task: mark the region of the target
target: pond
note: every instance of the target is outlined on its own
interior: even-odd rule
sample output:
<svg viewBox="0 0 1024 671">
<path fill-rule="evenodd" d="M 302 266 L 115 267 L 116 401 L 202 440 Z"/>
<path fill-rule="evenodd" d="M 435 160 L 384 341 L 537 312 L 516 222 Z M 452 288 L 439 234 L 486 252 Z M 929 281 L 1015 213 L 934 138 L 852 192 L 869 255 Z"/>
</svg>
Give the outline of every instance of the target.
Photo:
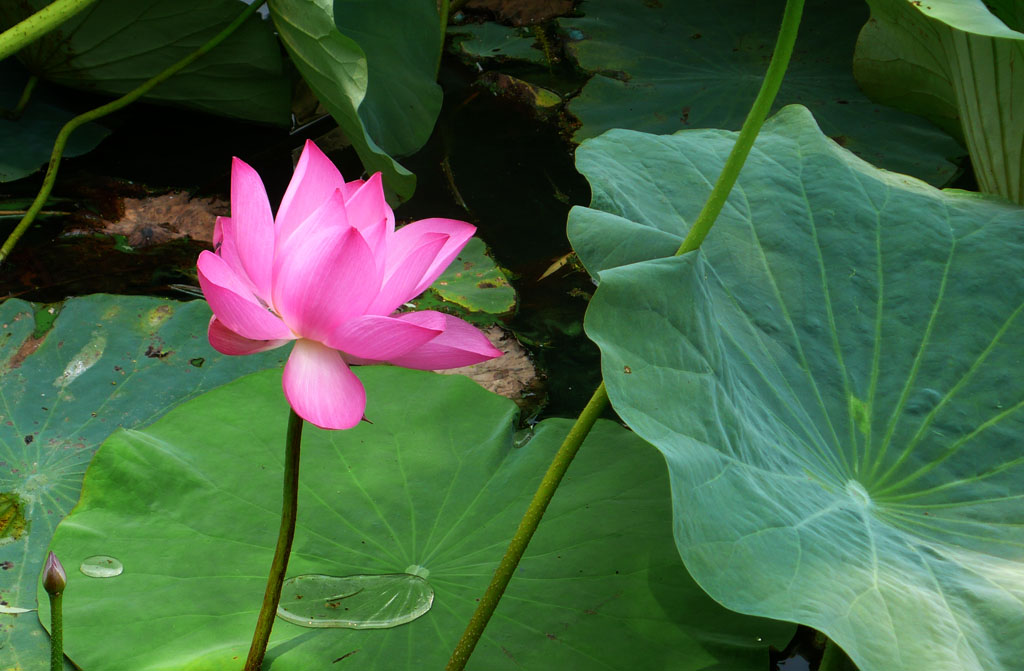
<svg viewBox="0 0 1024 671">
<path fill-rule="evenodd" d="M 803 2 L 389 1 L 389 11 L 355 1 L 270 0 L 265 21 L 249 16 L 227 42 L 144 98 L 79 130 L 44 209 L 0 267 L 0 570 L 0 646 L 16 653 L 15 668 L 35 668 L 49 651 L 51 615 L 63 612 L 63 651 L 81 669 L 192 668 L 441 668 L 472 616 L 496 607 L 468 668 L 594 668 L 913 671 L 923 667 L 1011 670 L 1024 644 L 999 623 L 1023 621 L 1020 488 L 1024 395 L 1019 368 L 1024 247 L 1019 138 L 1024 122 L 1006 110 L 1015 82 L 985 75 L 1021 54 L 1020 16 L 994 6 L 969 21 L 952 9 L 888 0 L 854 3 Z M 136 86 L 151 52 L 186 55 L 240 12 L 237 0 L 202 5 L 203 22 L 168 0 L 151 0 L 115 31 L 125 0 L 95 0 L 95 6 L 1 65 L 0 102 L 12 108 L 31 71 L 43 75 L 23 116 L 0 120 L 1 166 L 0 201 L 0 234 L 12 232 L 42 183 L 27 125 L 44 107 L 70 118 Z M 261 197 L 255 178 L 280 216 L 259 271 L 246 232 Z M 960 67 L 962 39 L 983 41 L 993 60 Z M 345 231 L 346 264 L 323 264 L 320 251 L 343 247 L 328 231 Z M 439 219 L 471 222 L 477 235 L 437 265 L 463 229 Z M 147 20 L 189 36 L 147 45 Z M 270 562 L 284 592 L 258 603 Z M 315 184 L 334 182 L 332 162 L 349 181 L 324 201 Z M 756 95 L 764 102 L 761 129 L 743 122 Z M 388 228 L 378 188 L 394 207 L 398 232 Z M 444 367 L 464 372 L 496 395 L 461 377 L 419 372 Z M 511 548 L 526 554 L 497 563 L 527 509 Z M 436 27 L 438 9 L 449 12 L 443 50 Z M 921 79 L 913 66 L 925 59 L 939 74 Z M 420 298 L 387 288 L 431 285 Z M 339 225 L 356 206 L 368 221 Z M 286 510 L 276 508 L 283 463 Z M 0 23 L 20 15 L 0 3 Z M 85 92 L 61 87 L 85 76 Z"/>
</svg>

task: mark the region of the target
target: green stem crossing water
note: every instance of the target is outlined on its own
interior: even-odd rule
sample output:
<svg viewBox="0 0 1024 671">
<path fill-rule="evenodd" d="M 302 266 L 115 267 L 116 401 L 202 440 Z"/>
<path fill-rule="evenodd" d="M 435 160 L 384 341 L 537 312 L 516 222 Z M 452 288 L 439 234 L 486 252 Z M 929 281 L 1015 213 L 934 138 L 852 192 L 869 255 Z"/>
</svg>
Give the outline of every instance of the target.
<svg viewBox="0 0 1024 671">
<path fill-rule="evenodd" d="M 599 386 L 574 424 L 545 475 L 489 585 L 446 666 L 446 671 L 461 671 L 465 666 L 511 579 L 557 487 L 590 430 L 610 401 L 603 381 Z M 787 0 L 786 6 L 775 48 L 764 80 L 752 107 L 740 131 L 739 136 L 709 197 L 688 234 L 677 251 L 677 256 L 699 248 L 721 211 L 776 97 L 792 54 L 805 0 Z"/>
</svg>

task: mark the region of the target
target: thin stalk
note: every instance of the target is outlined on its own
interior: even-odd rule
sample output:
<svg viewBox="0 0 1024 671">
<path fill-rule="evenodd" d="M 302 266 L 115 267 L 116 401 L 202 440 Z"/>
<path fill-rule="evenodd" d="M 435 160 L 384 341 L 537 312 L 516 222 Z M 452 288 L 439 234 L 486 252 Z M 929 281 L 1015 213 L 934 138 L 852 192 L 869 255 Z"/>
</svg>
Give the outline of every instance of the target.
<svg viewBox="0 0 1024 671">
<path fill-rule="evenodd" d="M 29 78 L 15 107 L 12 109 L 3 113 L 6 118 L 14 120 L 19 118 L 27 106 L 33 91 L 39 80 L 39 76 L 31 75 Z"/>
<path fill-rule="evenodd" d="M 737 140 L 726 161 L 725 165 L 699 215 L 675 255 L 681 255 L 697 249 L 709 232 L 725 203 L 779 90 L 796 41 L 804 0 L 787 0 L 779 33 L 771 60 L 757 97 L 739 133 Z"/>
<path fill-rule="evenodd" d="M 96 1 L 94 0 L 57 0 L 0 34 L 0 61 L 10 56 L 57 27 Z"/>
<path fill-rule="evenodd" d="M 460 671 L 464 668 L 515 571 L 550 501 L 583 441 L 608 403 L 607 391 L 602 381 L 570 430 L 544 476 L 484 595 L 481 599 L 466 629 L 456 647 L 446 667 L 446 671 Z"/>
<path fill-rule="evenodd" d="M 277 543 L 269 574 L 263 602 L 258 618 L 249 653 L 243 671 L 260 671 L 278 607 L 296 525 L 301 434 L 304 421 L 291 408 L 287 430 L 283 484 L 283 500 L 281 522 Z"/>
<path fill-rule="evenodd" d="M 440 26 L 441 46 L 435 70 L 435 80 L 439 72 L 444 49 L 444 43 L 446 36 L 450 8 L 449 4 L 449 0 L 440 0 L 439 12 L 440 16 Z"/>
<path fill-rule="evenodd" d="M 557 487 L 586 436 L 609 401 L 603 380 L 571 429 L 543 479 L 486 591 L 446 666 L 446 671 L 461 671 L 465 666 L 507 586 Z M 779 89 L 793 49 L 803 7 L 803 0 L 787 0 L 779 36 L 762 86 L 722 172 L 694 225 L 675 255 L 680 255 L 699 247 L 719 214 Z M 453 0 L 452 9 L 459 5 L 459 0 Z"/>
<path fill-rule="evenodd" d="M 62 591 L 49 595 L 51 618 L 50 638 L 51 654 L 51 662 L 50 667 L 51 671 L 63 671 L 64 665 L 64 660 L 62 636 Z"/>
<path fill-rule="evenodd" d="M 73 213 L 70 211 L 43 210 L 37 213 L 40 216 L 69 216 Z M 23 210 L 0 210 L 0 217 L 7 217 L 22 216 L 26 214 L 27 210 L 21 209 Z"/>
<path fill-rule="evenodd" d="M 236 30 L 247 18 L 258 10 L 262 3 L 255 2 L 245 8 L 235 20 L 215 36 L 196 50 L 127 94 L 115 100 L 73 118 L 64 125 L 58 134 L 43 183 L 39 192 L 25 216 L 11 233 L 0 249 L 0 265 L 7 258 L 20 238 L 42 208 L 52 190 L 65 146 L 70 135 L 78 127 L 121 109 L 144 95 L 153 88 L 189 65 L 219 44 Z"/>
</svg>

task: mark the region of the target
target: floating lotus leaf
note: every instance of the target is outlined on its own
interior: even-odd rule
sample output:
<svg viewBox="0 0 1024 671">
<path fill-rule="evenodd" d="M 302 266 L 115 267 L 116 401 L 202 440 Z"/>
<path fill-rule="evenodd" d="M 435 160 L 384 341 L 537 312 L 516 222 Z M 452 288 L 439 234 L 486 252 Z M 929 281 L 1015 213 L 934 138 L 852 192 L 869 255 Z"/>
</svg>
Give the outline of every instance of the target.
<svg viewBox="0 0 1024 671">
<path fill-rule="evenodd" d="M 155 298 L 97 295 L 71 299 L 60 306 L 40 306 L 10 298 L 0 306 L 0 606 L 35 609 L 35 587 L 54 528 L 77 501 L 84 471 L 99 444 L 118 428 L 149 424 L 176 404 L 248 372 L 279 364 L 286 352 L 278 351 L 250 357 L 227 357 L 216 352 L 207 344 L 206 331 L 211 312 L 204 301 L 182 303 Z M 45 667 L 49 659 L 49 641 L 33 613 L 20 616 L 0 615 L 0 669 L 31 670 Z M 69 575 L 78 572 L 78 565 L 66 565 Z"/>
<path fill-rule="evenodd" d="M 308 628 L 277 618 L 264 667 L 276 671 L 326 669 L 340 659 L 369 671 L 441 669 L 467 623 L 552 455 L 569 428 L 568 420 L 546 420 L 514 442 L 515 405 L 466 379 L 388 367 L 357 368 L 368 394 L 367 422 L 351 430 L 330 432 L 306 425 L 303 434 L 298 526 L 287 575 L 411 574 L 427 580 L 434 591 L 431 610 L 404 625 L 379 629 Z M 96 553 L 117 557 L 125 567 L 118 577 L 96 580 L 70 569 L 64 604 L 64 649 L 81 668 L 134 671 L 157 669 L 219 670 L 238 666 L 248 650 L 277 534 L 287 407 L 276 370 L 239 379 L 178 408 L 147 429 L 121 431 L 109 438 L 89 468 L 80 504 L 57 530 L 52 548 L 69 567 Z M 588 437 L 552 504 L 469 666 L 478 669 L 584 669 L 596 664 L 605 669 L 762 670 L 768 665 L 767 644 L 785 645 L 793 626 L 734 614 L 710 600 L 687 575 L 673 546 L 667 482 L 661 455 L 621 426 L 604 420 Z M 327 600 L 343 615 L 347 598 L 363 597 L 358 588 L 341 586 Z M 375 610 L 353 601 L 352 613 Z"/>
</svg>

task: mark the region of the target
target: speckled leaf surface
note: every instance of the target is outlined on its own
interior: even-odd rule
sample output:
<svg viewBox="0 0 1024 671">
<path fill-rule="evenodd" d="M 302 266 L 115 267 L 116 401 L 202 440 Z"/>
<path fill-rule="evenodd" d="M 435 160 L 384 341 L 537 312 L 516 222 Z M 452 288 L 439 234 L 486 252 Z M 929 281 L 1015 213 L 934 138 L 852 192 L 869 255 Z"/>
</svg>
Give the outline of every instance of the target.
<svg viewBox="0 0 1024 671">
<path fill-rule="evenodd" d="M 279 350 L 251 357 L 226 357 L 212 350 L 205 339 L 210 312 L 204 301 L 184 303 L 152 298 L 97 295 L 67 300 L 58 316 L 56 307 L 41 307 L 13 298 L 0 305 L 0 602 L 12 607 L 36 608 L 35 586 L 55 527 L 77 501 L 84 471 L 99 444 L 118 427 L 133 427 L 150 423 L 176 404 L 247 372 L 279 364 L 286 351 Z M 29 671 L 45 667 L 49 658 L 49 642 L 34 613 L 0 616 L 0 670 Z"/>
<path fill-rule="evenodd" d="M 279 618 L 274 625 L 264 669 L 280 671 L 339 667 L 386 671 L 442 668 L 482 594 L 545 468 L 569 428 L 569 420 L 545 420 L 525 436 L 514 436 L 515 405 L 464 378 L 386 367 L 356 368 L 368 393 L 367 422 L 347 431 L 323 431 L 307 425 L 303 432 L 298 524 L 288 574 L 352 575 L 416 572 L 435 590 L 432 610 L 413 622 L 389 629 L 308 629 Z M 248 649 L 279 525 L 283 440 L 288 413 L 276 372 L 251 375 L 184 404 L 147 429 L 117 432 L 106 441 L 87 472 L 81 502 L 57 530 L 52 548 L 72 567 L 97 552 L 121 559 L 125 572 L 116 578 L 94 579 L 71 569 L 64 601 L 65 651 L 83 668 L 93 670 L 219 670 L 239 666 Z M 582 668 L 760 671 L 768 665 L 767 644 L 785 645 L 794 627 L 729 612 L 709 599 L 686 574 L 673 545 L 665 463 L 655 450 L 620 425 L 602 421 L 588 437 L 546 516 L 468 667 L 480 670 Z"/>
<path fill-rule="evenodd" d="M 670 137 L 615 130 L 580 147 L 576 162 L 593 186 L 593 207 L 572 210 L 569 234 L 583 262 L 601 281 L 586 318 L 586 331 L 602 348 L 602 369 L 612 403 L 628 425 L 662 451 L 670 467 L 678 550 L 697 581 L 717 600 L 734 610 L 809 624 L 839 643 L 863 671 L 1011 671 L 1024 657 L 1024 379 L 1020 374 L 1024 335 L 1024 210 L 999 199 L 961 191 L 940 191 L 912 178 L 875 169 L 823 137 L 807 110 L 793 106 L 767 122 L 715 227 L 698 252 L 670 258 L 696 215 L 736 138 L 722 131 L 685 131 Z"/>
<path fill-rule="evenodd" d="M 515 292 L 504 273 L 487 254 L 487 248 L 484 242 L 478 238 L 473 237 L 452 263 L 430 288 L 444 301 L 453 303 L 472 312 L 480 312 L 496 316 L 510 313 L 515 307 L 516 299 Z"/>
<path fill-rule="evenodd" d="M 452 36 L 452 51 L 465 58 L 474 60 L 523 61 L 539 64 L 547 64 L 547 58 L 542 47 L 536 46 L 538 42 L 537 35 L 533 30 L 525 27 L 512 27 L 490 22 L 479 24 L 451 25 L 448 29 L 448 34 Z"/>
</svg>

